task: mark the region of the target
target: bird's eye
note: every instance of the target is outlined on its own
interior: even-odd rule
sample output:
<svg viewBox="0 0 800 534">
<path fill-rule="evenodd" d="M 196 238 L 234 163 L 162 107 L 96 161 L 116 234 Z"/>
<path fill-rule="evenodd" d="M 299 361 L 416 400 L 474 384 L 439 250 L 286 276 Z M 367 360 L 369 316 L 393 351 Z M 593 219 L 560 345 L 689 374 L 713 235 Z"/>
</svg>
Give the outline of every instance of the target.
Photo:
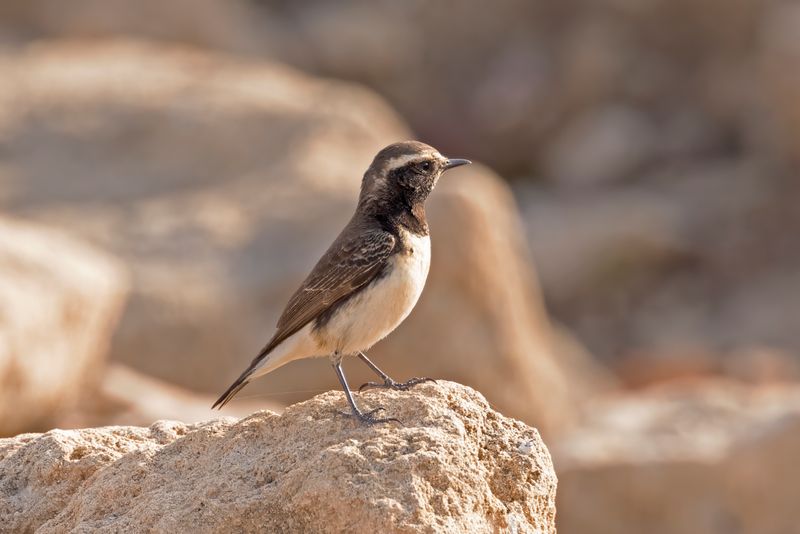
<svg viewBox="0 0 800 534">
<path fill-rule="evenodd" d="M 431 167 L 432 166 L 430 161 L 422 161 L 419 166 L 422 170 L 428 172 L 426 171 L 430 171 Z"/>
</svg>

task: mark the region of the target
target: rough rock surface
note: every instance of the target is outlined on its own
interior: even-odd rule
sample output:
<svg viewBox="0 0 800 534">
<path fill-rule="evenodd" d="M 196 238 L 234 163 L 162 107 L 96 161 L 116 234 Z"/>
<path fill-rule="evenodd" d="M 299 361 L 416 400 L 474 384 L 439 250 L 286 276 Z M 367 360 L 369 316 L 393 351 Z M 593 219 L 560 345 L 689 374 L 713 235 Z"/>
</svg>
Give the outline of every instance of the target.
<svg viewBox="0 0 800 534">
<path fill-rule="evenodd" d="M 796 457 L 800 446 L 800 389 L 797 385 L 756 387 L 725 381 L 704 381 L 658 387 L 593 403 L 585 424 L 552 447 L 559 476 L 558 527 L 561 534 L 615 534 L 692 532 L 698 534 L 780 534 L 797 532 L 800 470 Z"/>
<path fill-rule="evenodd" d="M 96 381 L 103 366 L 107 348 L 127 291 L 127 276 L 122 266 L 109 256 L 74 238 L 52 229 L 0 218 L 0 436 L 47 428 L 60 413 L 73 407 L 85 389 Z"/>
<path fill-rule="evenodd" d="M 411 135 L 398 116 L 373 93 L 352 85 L 312 78 L 278 65 L 152 44 L 101 41 L 39 44 L 18 55 L 0 56 L 0 70 L 9 75 L 0 87 L 0 148 L 8 165 L 0 168 L 0 206 L 76 232 L 127 261 L 133 273 L 132 295 L 111 347 L 111 358 L 160 378 L 210 394 L 222 392 L 268 339 L 285 302 L 352 213 L 362 173 L 380 147 Z M 396 377 L 425 374 L 463 381 L 485 393 L 498 408 L 547 430 L 556 429 L 574 412 L 578 391 L 590 391 L 589 385 L 566 389 L 572 379 L 549 342 L 550 332 L 512 198 L 497 176 L 479 166 L 458 170 L 441 182 L 430 203 L 434 247 L 430 283 L 409 323 L 369 354 Z M 326 361 L 297 362 L 248 387 L 241 398 L 256 397 L 290 403 L 339 386 Z M 372 378 L 362 365 L 347 366 L 355 385 Z M 474 233 L 458 231 L 469 223 Z"/>
<path fill-rule="evenodd" d="M 388 415 L 400 418 L 405 425 L 364 426 L 336 412 L 346 408 L 343 394 L 332 391 L 288 408 L 282 416 L 262 411 L 241 420 L 221 419 L 193 425 L 163 421 L 148 428 L 114 427 L 24 435 L 0 441 L 0 515 L 9 531 L 57 532 L 111 530 L 130 532 L 166 531 L 223 532 L 430 532 L 434 531 L 554 533 L 556 479 L 547 450 L 535 429 L 494 412 L 480 394 L 454 383 L 424 384 L 410 392 L 374 392 L 360 397 L 367 406 L 385 405 Z"/>
</svg>

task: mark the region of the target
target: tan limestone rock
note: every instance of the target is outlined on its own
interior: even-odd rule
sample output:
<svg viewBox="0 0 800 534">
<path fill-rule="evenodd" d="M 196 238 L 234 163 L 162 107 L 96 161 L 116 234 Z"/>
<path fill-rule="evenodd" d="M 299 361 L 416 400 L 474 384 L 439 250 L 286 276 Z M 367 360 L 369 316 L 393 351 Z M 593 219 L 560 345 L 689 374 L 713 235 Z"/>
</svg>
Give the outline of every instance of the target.
<svg viewBox="0 0 800 534">
<path fill-rule="evenodd" d="M 238 421 L 228 418 L 190 425 L 162 420 L 149 428 L 113 427 L 24 435 L 0 441 L 0 514 L 11 531 L 36 530 L 43 533 L 79 530 L 234 532 L 343 532 L 429 532 L 433 531 L 554 533 L 556 479 L 547 450 L 535 429 L 494 412 L 479 393 L 454 383 L 425 384 L 409 392 L 373 392 L 360 397 L 365 406 L 385 405 L 387 415 L 400 418 L 404 425 L 366 426 L 336 412 L 346 409 L 343 393 L 329 392 L 288 408 L 282 416 L 262 411 Z"/>
</svg>

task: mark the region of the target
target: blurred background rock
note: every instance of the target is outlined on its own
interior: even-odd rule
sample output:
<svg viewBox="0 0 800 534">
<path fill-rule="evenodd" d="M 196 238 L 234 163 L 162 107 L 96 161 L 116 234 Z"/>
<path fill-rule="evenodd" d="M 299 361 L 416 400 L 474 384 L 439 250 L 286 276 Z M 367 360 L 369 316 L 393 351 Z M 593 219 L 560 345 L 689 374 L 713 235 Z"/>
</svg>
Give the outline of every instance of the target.
<svg viewBox="0 0 800 534">
<path fill-rule="evenodd" d="M 0 204 L 8 216 L 35 222 L 37 235 L 53 231 L 53 256 L 68 255 L 101 273 L 79 328 L 90 344 L 64 345 L 74 335 L 53 322 L 56 299 L 44 314 L 34 295 L 11 283 L 3 320 L 2 383 L 24 390 L 15 361 L 24 361 L 15 347 L 32 347 L 55 362 L 73 353 L 77 364 L 64 379 L 64 410 L 50 412 L 51 400 L 26 397 L 30 410 L 20 410 L 12 395 L 0 396 L 6 433 L 77 424 L 141 423 L 149 417 L 204 418 L 207 401 L 233 378 L 271 333 L 282 304 L 351 212 L 361 174 L 378 148 L 399 138 L 418 137 L 450 154 L 484 162 L 441 183 L 430 204 L 435 249 L 430 281 L 414 315 L 371 353 L 395 376 L 429 374 L 453 379 L 478 387 L 499 410 L 541 427 L 561 472 L 559 515 L 563 532 L 681 532 L 782 532 L 798 518 L 790 492 L 774 486 L 769 518 L 750 504 L 791 456 L 798 378 L 800 374 L 800 182 L 800 8 L 793 2 L 770 0 L 495 2 L 336 2 L 227 1 L 0 0 Z M 292 364 L 246 390 L 234 411 L 279 406 L 337 386 L 324 360 Z M 27 251 L 27 240 L 10 220 L 0 240 L 5 270 L 24 260 L 35 277 L 55 279 L 61 261 Z M 358 364 L 350 364 L 355 384 L 369 376 Z M 65 292 L 87 283 L 62 277 Z M 162 403 L 135 403 L 146 396 Z"/>
</svg>

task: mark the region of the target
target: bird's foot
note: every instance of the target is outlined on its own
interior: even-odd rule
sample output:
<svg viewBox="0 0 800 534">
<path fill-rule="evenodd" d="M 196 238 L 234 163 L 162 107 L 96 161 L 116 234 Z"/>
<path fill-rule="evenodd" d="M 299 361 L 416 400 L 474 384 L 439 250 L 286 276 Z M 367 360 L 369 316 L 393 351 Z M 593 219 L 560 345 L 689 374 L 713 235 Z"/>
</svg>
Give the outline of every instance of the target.
<svg viewBox="0 0 800 534">
<path fill-rule="evenodd" d="M 404 382 L 397 382 L 389 378 L 382 382 L 368 382 L 360 386 L 358 391 L 360 392 L 367 389 L 374 388 L 392 389 L 406 391 L 419 384 L 427 382 L 432 382 L 436 383 L 435 379 L 424 377 L 416 377 Z"/>
<path fill-rule="evenodd" d="M 366 412 L 362 412 L 358 410 L 354 410 L 350 412 L 337 412 L 341 415 L 349 417 L 356 417 L 363 423 L 370 425 L 393 422 L 403 425 L 399 419 L 391 417 L 392 418 L 381 418 L 375 417 L 376 413 L 384 410 L 384 407 L 379 407 Z"/>
</svg>

